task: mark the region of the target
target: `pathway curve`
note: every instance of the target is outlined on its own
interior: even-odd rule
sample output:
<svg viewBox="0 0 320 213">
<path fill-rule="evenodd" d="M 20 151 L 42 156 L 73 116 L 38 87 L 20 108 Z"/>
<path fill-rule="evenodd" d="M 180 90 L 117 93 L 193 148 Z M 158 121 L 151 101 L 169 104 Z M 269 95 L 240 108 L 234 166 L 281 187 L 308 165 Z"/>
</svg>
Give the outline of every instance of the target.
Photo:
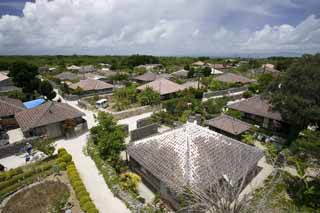
<svg viewBox="0 0 320 213">
<path fill-rule="evenodd" d="M 122 201 L 115 197 L 108 187 L 103 177 L 100 173 L 91 157 L 84 154 L 83 150 L 85 146 L 87 141 L 88 133 L 76 138 L 67 140 L 62 139 L 62 140 L 57 141 L 57 148 L 64 147 L 72 156 L 74 162 L 83 182 L 89 193 L 94 203 L 101 213 L 115 213 L 113 212 L 121 213 L 125 213 L 130 212 Z"/>
<path fill-rule="evenodd" d="M 108 187 L 103 177 L 100 173 L 90 156 L 85 155 L 83 151 L 86 146 L 87 140 L 89 133 L 88 132 L 76 138 L 68 139 L 61 139 L 56 142 L 57 148 L 65 148 L 72 156 L 74 162 L 83 182 L 89 193 L 94 203 L 101 213 L 129 213 L 130 211 L 121 200 L 114 196 Z M 66 101 L 62 99 L 62 102 L 66 102 L 76 108 L 85 113 L 85 118 L 88 124 L 88 128 L 95 126 L 94 113 L 90 111 L 79 108 L 76 101 Z"/>
</svg>

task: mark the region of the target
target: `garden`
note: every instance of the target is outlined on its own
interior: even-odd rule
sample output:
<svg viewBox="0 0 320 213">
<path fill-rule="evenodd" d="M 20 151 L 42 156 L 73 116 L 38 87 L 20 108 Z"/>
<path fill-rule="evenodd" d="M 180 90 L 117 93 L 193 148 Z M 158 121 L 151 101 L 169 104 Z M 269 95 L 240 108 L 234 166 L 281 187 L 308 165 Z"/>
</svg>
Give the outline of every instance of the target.
<svg viewBox="0 0 320 213">
<path fill-rule="evenodd" d="M 71 209 L 76 212 L 98 213 L 98 212 L 83 184 L 72 160 L 72 156 L 64 149 L 59 149 L 57 155 L 52 155 L 44 160 L 6 171 L 0 174 L 0 197 L 4 212 L 61 212 L 62 210 Z"/>
</svg>

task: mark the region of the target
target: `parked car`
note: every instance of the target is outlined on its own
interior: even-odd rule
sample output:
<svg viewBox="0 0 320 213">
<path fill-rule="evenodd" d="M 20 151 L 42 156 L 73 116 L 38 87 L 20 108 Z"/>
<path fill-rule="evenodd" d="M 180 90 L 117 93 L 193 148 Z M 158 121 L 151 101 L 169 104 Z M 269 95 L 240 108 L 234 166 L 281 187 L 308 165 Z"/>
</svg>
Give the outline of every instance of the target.
<svg viewBox="0 0 320 213">
<path fill-rule="evenodd" d="M 266 142 L 270 143 L 268 142 L 280 144 L 282 145 L 286 143 L 287 142 L 286 139 L 283 138 L 278 136 L 270 136 L 272 137 L 268 137 L 266 140 Z"/>
</svg>

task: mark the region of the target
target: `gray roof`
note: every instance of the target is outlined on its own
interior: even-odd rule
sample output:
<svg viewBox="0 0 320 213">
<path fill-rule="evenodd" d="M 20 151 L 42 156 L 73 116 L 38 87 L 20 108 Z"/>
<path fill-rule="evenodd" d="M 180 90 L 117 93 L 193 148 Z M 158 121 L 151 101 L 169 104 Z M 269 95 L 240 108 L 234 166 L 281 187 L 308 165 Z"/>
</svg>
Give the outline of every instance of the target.
<svg viewBox="0 0 320 213">
<path fill-rule="evenodd" d="M 62 81 L 68 80 L 71 81 L 76 80 L 80 78 L 79 75 L 76 74 L 71 72 L 63 72 L 55 76 L 57 78 L 61 80 Z"/>
<path fill-rule="evenodd" d="M 144 90 L 147 88 L 151 88 L 155 91 L 159 93 L 161 95 L 171 94 L 186 89 L 185 87 L 169 80 L 163 78 L 159 78 L 149 83 L 142 85 L 137 88 L 139 90 Z"/>
<path fill-rule="evenodd" d="M 22 131 L 27 131 L 30 129 L 55 123 L 67 120 L 68 119 L 72 119 L 81 117 L 85 114 L 65 103 L 53 102 L 49 101 L 37 107 L 32 109 L 28 109 L 18 112 L 15 117 Z"/>
<path fill-rule="evenodd" d="M 252 125 L 237 119 L 230 116 L 226 115 L 223 114 L 215 118 L 205 121 L 205 124 L 208 126 L 214 127 L 215 128 L 220 129 L 231 134 L 236 135 L 242 134 L 243 132 L 247 131 L 252 128 Z"/>
<path fill-rule="evenodd" d="M 158 74 L 150 72 L 146 72 L 148 73 L 145 73 L 141 75 L 137 76 L 132 79 L 145 82 L 151 82 L 161 77 Z"/>
<path fill-rule="evenodd" d="M 254 80 L 248 78 L 241 75 L 239 75 L 232 73 L 225 73 L 221 75 L 219 75 L 219 76 L 214 79 L 216 79 L 222 82 L 231 83 L 240 83 L 245 84 L 254 82 Z"/>
<path fill-rule="evenodd" d="M 112 89 L 113 87 L 113 85 L 100 80 L 90 79 L 86 79 L 84 80 L 80 80 L 80 81 L 69 86 L 69 87 L 73 89 L 77 89 L 78 87 L 85 91 L 92 91 L 97 90 Z"/>
<path fill-rule="evenodd" d="M 227 107 L 232 109 L 251 114 L 263 117 L 268 118 L 279 121 L 283 121 L 280 113 L 272 110 L 272 106 L 268 100 L 263 98 L 262 97 L 257 95 L 242 101 L 228 105 Z"/>
<path fill-rule="evenodd" d="M 170 74 L 174 75 L 172 76 L 178 77 L 187 78 L 188 76 L 189 71 L 184 69 L 180 69 L 182 70 L 179 70 Z"/>
<path fill-rule="evenodd" d="M 192 123 L 187 123 L 181 127 L 158 135 L 130 143 L 127 148 L 128 155 L 139 163 L 144 168 L 170 188 L 171 190 L 179 193 L 186 186 L 206 187 L 210 182 L 219 180 L 226 177 L 234 183 L 248 174 L 248 171 L 252 170 L 263 156 L 263 152 L 258 149 L 205 128 Z"/>
</svg>

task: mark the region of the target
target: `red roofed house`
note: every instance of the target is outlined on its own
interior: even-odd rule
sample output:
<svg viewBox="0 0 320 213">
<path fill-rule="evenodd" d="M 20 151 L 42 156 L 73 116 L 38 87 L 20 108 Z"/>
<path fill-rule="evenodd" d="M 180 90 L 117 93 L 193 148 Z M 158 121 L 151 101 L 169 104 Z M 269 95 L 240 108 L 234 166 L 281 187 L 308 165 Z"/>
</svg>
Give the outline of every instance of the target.
<svg viewBox="0 0 320 213">
<path fill-rule="evenodd" d="M 63 136 L 71 136 L 81 131 L 87 130 L 87 125 L 86 120 L 82 118 L 85 114 L 65 103 L 53 102 L 49 101 L 35 108 L 29 109 L 24 110 L 16 113 L 15 117 L 25 137 L 40 136 L 46 136 L 49 138 L 55 138 Z"/>
</svg>

